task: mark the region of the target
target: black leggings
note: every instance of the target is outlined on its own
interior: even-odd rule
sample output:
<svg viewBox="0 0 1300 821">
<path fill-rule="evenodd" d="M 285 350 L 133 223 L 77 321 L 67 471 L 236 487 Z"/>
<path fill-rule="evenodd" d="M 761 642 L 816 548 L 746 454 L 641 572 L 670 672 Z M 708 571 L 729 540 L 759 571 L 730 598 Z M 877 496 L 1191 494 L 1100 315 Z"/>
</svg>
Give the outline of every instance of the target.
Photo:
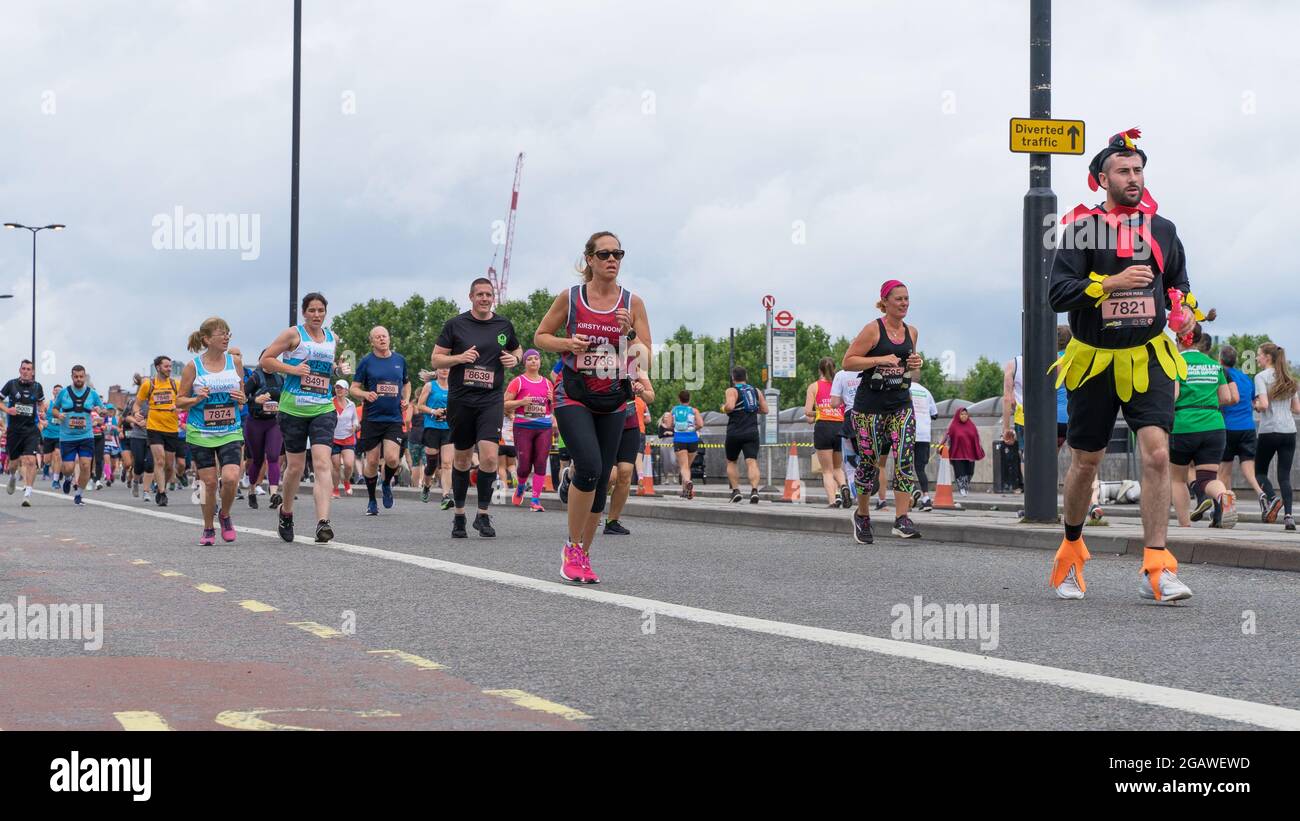
<svg viewBox="0 0 1300 821">
<path fill-rule="evenodd" d="M 142 438 L 128 438 L 127 441 L 132 457 L 134 476 L 138 479 L 146 473 L 152 473 L 154 469 L 153 458 L 151 450 L 146 439 Z"/>
<path fill-rule="evenodd" d="M 1273 488 L 1267 476 L 1268 470 L 1274 455 L 1278 456 L 1278 482 L 1284 507 L 1285 515 L 1291 515 L 1293 498 L 1291 474 L 1296 448 L 1296 433 L 1263 433 L 1258 435 L 1255 474 L 1257 481 L 1268 497 L 1274 497 Z"/>
<path fill-rule="evenodd" d="M 615 465 L 626 416 L 622 411 L 605 414 L 593 413 L 584 406 L 567 406 L 555 409 L 555 416 L 572 462 L 572 483 L 574 488 L 583 492 L 595 490 L 591 509 L 594 514 L 604 511 L 609 477 Z"/>
<path fill-rule="evenodd" d="M 926 471 L 930 450 L 930 443 L 917 441 L 914 446 L 914 467 L 922 492 L 928 495 L 929 491 L 928 479 L 926 475 Z"/>
</svg>

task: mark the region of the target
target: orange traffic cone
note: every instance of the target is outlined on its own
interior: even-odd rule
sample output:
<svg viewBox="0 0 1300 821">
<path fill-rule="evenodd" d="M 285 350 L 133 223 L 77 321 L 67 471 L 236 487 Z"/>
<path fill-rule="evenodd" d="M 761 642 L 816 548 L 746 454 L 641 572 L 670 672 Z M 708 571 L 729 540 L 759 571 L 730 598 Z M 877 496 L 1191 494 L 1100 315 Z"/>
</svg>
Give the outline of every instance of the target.
<svg viewBox="0 0 1300 821">
<path fill-rule="evenodd" d="M 640 483 L 637 496 L 654 496 L 655 492 L 653 482 L 653 467 L 651 453 L 651 446 L 647 442 L 642 459 Z"/>
<path fill-rule="evenodd" d="M 799 469 L 797 446 L 792 444 L 789 452 L 783 496 L 783 500 L 789 502 L 803 503 L 805 499 Z"/>
<path fill-rule="evenodd" d="M 545 474 L 544 483 L 544 492 L 554 492 L 553 484 L 552 480 L 551 475 L 549 471 Z"/>
<path fill-rule="evenodd" d="M 952 490 L 953 473 L 950 462 L 947 458 L 947 451 L 945 447 L 940 449 L 940 464 L 937 477 L 933 505 L 934 509 L 955 510 L 964 510 L 962 506 L 954 501 Z"/>
</svg>

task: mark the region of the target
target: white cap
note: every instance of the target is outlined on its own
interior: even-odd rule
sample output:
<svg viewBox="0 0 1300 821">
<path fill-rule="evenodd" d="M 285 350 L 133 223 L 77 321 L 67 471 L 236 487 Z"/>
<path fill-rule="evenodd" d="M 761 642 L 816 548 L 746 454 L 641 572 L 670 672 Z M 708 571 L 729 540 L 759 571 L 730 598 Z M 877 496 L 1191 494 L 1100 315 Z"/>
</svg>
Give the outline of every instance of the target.
<svg viewBox="0 0 1300 821">
<path fill-rule="evenodd" d="M 345 390 L 349 388 L 349 384 L 346 380 L 340 379 L 336 381 L 335 386 L 344 388 Z"/>
</svg>

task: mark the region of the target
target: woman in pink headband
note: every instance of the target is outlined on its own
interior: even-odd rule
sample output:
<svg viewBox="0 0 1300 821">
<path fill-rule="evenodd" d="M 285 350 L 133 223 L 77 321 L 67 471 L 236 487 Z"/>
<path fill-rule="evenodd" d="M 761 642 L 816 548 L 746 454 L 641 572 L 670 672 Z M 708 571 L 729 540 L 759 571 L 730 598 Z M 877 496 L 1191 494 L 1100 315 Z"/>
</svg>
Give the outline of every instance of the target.
<svg viewBox="0 0 1300 821">
<path fill-rule="evenodd" d="M 873 540 L 870 522 L 870 504 L 879 482 L 878 464 L 895 448 L 894 481 L 896 512 L 892 533 L 902 538 L 918 538 L 920 534 L 908 515 L 918 483 L 913 463 L 916 429 L 910 390 L 912 374 L 919 371 L 923 361 L 917 350 L 918 330 L 904 321 L 909 307 L 908 288 L 896 278 L 882 284 L 876 307 L 885 315 L 865 325 L 846 351 L 842 363 L 843 370 L 863 372 L 850 416 L 859 458 L 854 481 L 858 492 L 857 510 L 853 515 L 855 541 L 869 545 Z"/>
</svg>

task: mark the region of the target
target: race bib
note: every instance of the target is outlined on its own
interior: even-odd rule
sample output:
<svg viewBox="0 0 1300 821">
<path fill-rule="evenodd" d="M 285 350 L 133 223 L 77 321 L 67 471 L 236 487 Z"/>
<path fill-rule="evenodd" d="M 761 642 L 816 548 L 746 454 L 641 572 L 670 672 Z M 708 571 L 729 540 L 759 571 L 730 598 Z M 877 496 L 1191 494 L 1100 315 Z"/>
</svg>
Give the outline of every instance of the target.
<svg viewBox="0 0 1300 821">
<path fill-rule="evenodd" d="M 71 416 L 66 419 L 67 427 L 69 430 L 76 431 L 84 431 L 86 428 L 87 419 L 83 416 Z"/>
<path fill-rule="evenodd" d="M 262 404 L 263 413 L 270 414 L 278 412 L 278 401 L 270 400 Z"/>
<path fill-rule="evenodd" d="M 585 351 L 575 355 L 577 370 L 591 375 L 597 372 L 606 375 L 612 375 L 617 372 L 618 362 L 616 354 L 610 352 L 594 351 Z"/>
<path fill-rule="evenodd" d="M 225 427 L 237 421 L 237 412 L 233 403 L 222 403 L 220 404 L 207 404 L 203 409 L 203 426 L 208 427 Z"/>
<path fill-rule="evenodd" d="M 300 377 L 301 391 L 305 394 L 320 396 L 328 396 L 330 389 L 328 376 L 314 373 Z"/>
<path fill-rule="evenodd" d="M 503 422 L 501 435 L 502 443 L 506 446 L 514 446 L 513 423 L 512 419 L 506 418 Z"/>
<path fill-rule="evenodd" d="M 463 376 L 463 384 L 483 389 L 491 389 L 495 381 L 495 371 L 492 369 L 468 366 L 466 366 Z"/>
<path fill-rule="evenodd" d="M 35 408 L 33 405 L 19 404 L 15 406 L 17 411 L 17 415 L 30 417 L 34 416 Z"/>
<path fill-rule="evenodd" d="M 174 400 L 174 394 L 169 390 L 155 390 L 149 401 L 155 408 L 164 409 L 172 404 Z"/>
<path fill-rule="evenodd" d="M 1153 290 L 1139 290 L 1114 291 L 1101 305 L 1103 324 L 1107 327 L 1143 327 L 1152 325 L 1156 317 L 1156 304 Z"/>
<path fill-rule="evenodd" d="M 378 382 L 375 388 L 375 392 L 381 397 L 396 397 L 399 393 L 399 388 L 397 384 L 392 382 Z"/>
<path fill-rule="evenodd" d="M 547 415 L 547 401 L 542 398 L 530 397 L 527 403 L 524 407 L 524 416 L 532 418 L 539 418 Z"/>
</svg>

